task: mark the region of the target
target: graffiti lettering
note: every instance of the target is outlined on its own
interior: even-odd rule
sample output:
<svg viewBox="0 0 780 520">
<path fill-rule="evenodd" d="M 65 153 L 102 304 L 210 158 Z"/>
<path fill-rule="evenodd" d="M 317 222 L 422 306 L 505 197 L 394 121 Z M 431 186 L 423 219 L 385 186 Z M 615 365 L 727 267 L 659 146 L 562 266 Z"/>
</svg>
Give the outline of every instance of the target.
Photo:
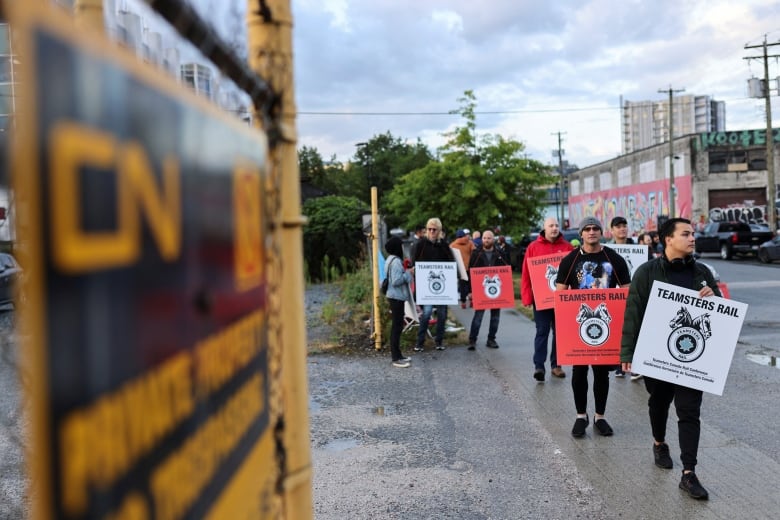
<svg viewBox="0 0 780 520">
<path fill-rule="evenodd" d="M 711 147 L 720 146 L 736 146 L 747 147 L 766 144 L 766 130 L 757 129 L 755 130 L 732 131 L 726 132 L 706 132 L 700 133 L 694 141 L 695 150 L 706 150 Z M 780 144 L 780 129 L 772 129 L 773 141 Z"/>
</svg>

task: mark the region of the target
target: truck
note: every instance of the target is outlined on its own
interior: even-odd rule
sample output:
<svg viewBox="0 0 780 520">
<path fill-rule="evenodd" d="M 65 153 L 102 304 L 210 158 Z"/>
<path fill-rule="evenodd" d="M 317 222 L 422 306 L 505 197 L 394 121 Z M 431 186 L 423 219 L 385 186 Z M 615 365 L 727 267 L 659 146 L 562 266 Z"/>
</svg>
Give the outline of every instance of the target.
<svg viewBox="0 0 780 520">
<path fill-rule="evenodd" d="M 735 255 L 756 255 L 761 244 L 771 239 L 773 235 L 770 231 L 753 231 L 748 223 L 736 221 L 722 221 L 708 223 L 701 232 L 695 234 L 695 249 L 697 253 L 719 253 L 722 259 L 729 260 Z"/>
</svg>

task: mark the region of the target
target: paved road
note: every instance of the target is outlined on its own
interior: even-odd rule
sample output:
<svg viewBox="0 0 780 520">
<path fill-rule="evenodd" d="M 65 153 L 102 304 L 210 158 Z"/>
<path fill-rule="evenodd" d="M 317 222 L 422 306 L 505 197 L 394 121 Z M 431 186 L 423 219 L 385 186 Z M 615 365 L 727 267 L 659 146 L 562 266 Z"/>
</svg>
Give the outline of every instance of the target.
<svg viewBox="0 0 780 520">
<path fill-rule="evenodd" d="M 534 324 L 517 312 L 504 311 L 498 338 L 500 350 L 485 349 L 486 322 L 477 352 L 468 352 L 463 344 L 441 352 L 428 350 L 415 357 L 411 369 L 393 369 L 385 356 L 354 359 L 314 356 L 309 362 L 316 518 L 666 518 L 728 519 L 777 517 L 780 483 L 780 420 L 776 411 L 780 396 L 780 370 L 747 359 L 756 350 L 780 356 L 780 338 L 771 346 L 739 343 L 723 397 L 705 394 L 698 474 L 710 493 L 709 502 L 695 502 L 677 488 L 681 469 L 675 420 L 669 420 L 668 439 L 676 466 L 671 472 L 653 466 L 644 384 L 626 379 L 612 379 L 607 415 L 616 433 L 612 438 L 599 437 L 589 428 L 585 439 L 571 438 L 574 411 L 569 378 L 538 384 L 532 379 L 531 348 Z M 450 307 L 461 323 L 470 323 L 471 310 Z"/>
</svg>

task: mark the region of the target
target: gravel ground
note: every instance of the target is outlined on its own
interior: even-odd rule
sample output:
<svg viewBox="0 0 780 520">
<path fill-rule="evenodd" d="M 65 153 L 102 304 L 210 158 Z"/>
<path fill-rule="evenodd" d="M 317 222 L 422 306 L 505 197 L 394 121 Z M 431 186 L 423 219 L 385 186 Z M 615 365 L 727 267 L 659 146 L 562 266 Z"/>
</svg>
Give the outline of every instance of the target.
<svg viewBox="0 0 780 520">
<path fill-rule="evenodd" d="M 0 457 L 0 519 L 15 519 L 24 518 L 26 513 L 24 500 L 25 482 L 24 452 L 20 398 L 16 343 L 13 325 L 14 312 L 2 312 L 0 316 L 0 397 Z"/>
<path fill-rule="evenodd" d="M 430 350 L 414 355 L 411 369 L 392 368 L 388 352 L 349 356 L 327 353 L 311 353 L 308 360 L 314 509 L 317 520 L 366 519 L 506 519 L 529 518 L 549 519 L 592 518 L 607 519 L 616 517 L 595 491 L 578 475 L 575 464 L 559 449 L 522 400 L 502 380 L 485 359 L 459 345 L 442 352 Z M 307 287 L 307 314 L 316 321 L 316 310 L 312 303 L 329 297 L 322 286 Z"/>
</svg>

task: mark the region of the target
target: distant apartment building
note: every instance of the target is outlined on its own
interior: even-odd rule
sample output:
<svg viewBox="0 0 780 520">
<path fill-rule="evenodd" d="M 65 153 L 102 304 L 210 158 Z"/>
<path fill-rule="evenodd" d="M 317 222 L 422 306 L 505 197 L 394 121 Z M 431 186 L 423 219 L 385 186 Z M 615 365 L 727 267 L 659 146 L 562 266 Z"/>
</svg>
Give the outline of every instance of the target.
<svg viewBox="0 0 780 520">
<path fill-rule="evenodd" d="M 142 0 L 104 0 L 104 14 L 106 21 L 106 31 L 110 38 L 132 50 L 144 61 L 164 70 L 195 92 L 245 121 L 251 121 L 248 97 L 242 93 L 221 75 L 214 66 L 186 42 L 178 37 L 170 26 L 159 20 L 159 16 Z"/>
<path fill-rule="evenodd" d="M 669 141 L 669 98 L 659 101 L 643 101 L 635 102 L 624 100 L 622 104 L 622 147 L 623 155 Z M 696 133 L 725 131 L 725 102 L 713 100 L 710 96 L 681 95 L 672 98 L 673 130 L 675 138 Z"/>
</svg>

